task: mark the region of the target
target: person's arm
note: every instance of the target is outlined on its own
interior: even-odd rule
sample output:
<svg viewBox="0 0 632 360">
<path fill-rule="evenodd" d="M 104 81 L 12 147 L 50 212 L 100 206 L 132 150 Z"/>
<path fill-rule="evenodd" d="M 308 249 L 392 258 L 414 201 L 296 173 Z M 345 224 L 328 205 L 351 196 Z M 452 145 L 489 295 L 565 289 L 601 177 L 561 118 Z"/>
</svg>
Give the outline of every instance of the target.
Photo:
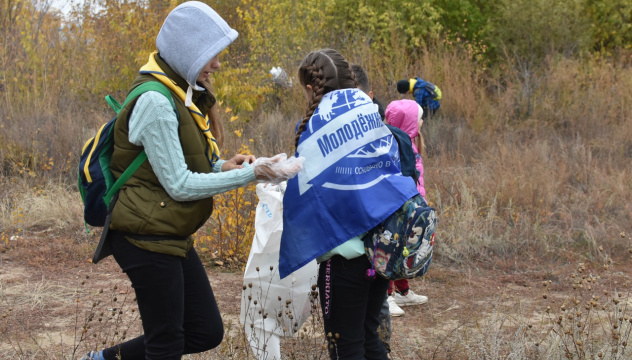
<svg viewBox="0 0 632 360">
<path fill-rule="evenodd" d="M 222 172 L 222 167 L 226 161 L 218 159 L 213 168 L 213 172 L 207 174 L 191 172 L 187 167 L 178 135 L 178 119 L 168 99 L 158 92 L 150 91 L 141 95 L 138 99 L 130 117 L 129 126 L 129 141 L 134 145 L 143 146 L 153 170 L 161 184 L 172 198 L 177 201 L 188 201 L 202 199 L 246 185 L 256 179 L 253 167 L 244 162 L 243 168 Z"/>
</svg>

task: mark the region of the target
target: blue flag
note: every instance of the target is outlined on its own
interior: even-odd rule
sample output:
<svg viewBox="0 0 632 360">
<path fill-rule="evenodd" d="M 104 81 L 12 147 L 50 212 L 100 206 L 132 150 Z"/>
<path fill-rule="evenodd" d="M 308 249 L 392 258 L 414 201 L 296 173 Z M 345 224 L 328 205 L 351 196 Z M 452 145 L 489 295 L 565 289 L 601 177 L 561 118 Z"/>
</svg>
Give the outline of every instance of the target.
<svg viewBox="0 0 632 360">
<path fill-rule="evenodd" d="M 300 137 L 296 156 L 306 157 L 300 174 L 288 181 L 283 203 L 283 230 L 280 248 L 279 271 L 282 278 L 346 241 L 371 229 L 397 210 L 405 201 L 418 193 L 413 178 L 402 176 L 398 145 L 392 134 L 382 122 L 377 107 L 368 95 L 357 89 L 345 89 L 329 92 L 324 96 Z"/>
</svg>

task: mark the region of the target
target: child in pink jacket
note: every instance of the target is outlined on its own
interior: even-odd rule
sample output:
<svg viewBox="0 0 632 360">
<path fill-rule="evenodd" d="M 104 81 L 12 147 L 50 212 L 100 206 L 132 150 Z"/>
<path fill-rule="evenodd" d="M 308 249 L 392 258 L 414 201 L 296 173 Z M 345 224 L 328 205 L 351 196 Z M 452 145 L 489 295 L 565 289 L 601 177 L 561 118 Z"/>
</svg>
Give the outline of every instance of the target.
<svg viewBox="0 0 632 360">
<path fill-rule="evenodd" d="M 416 156 L 416 167 L 419 172 L 419 180 L 417 186 L 419 192 L 426 200 L 426 192 L 424 186 L 424 180 L 423 176 L 424 172 L 421 154 L 419 153 L 424 151 L 425 147 L 421 131 L 423 111 L 416 101 L 405 99 L 391 102 L 387 107 L 385 113 L 385 120 L 387 124 L 397 127 L 407 133 L 410 137 L 413 149 Z M 419 305 L 429 301 L 426 296 L 415 294 L 409 287 L 408 279 L 403 279 L 390 282 L 388 292 L 389 311 L 391 316 L 402 316 L 404 313 L 400 306 Z M 393 284 L 396 291 L 393 293 Z"/>
<path fill-rule="evenodd" d="M 419 193 L 426 199 L 426 194 L 423 177 L 424 171 L 420 150 L 422 154 L 425 148 L 423 137 L 422 138 L 421 131 L 423 110 L 415 101 L 405 99 L 391 102 L 388 106 L 385 113 L 386 123 L 399 128 L 408 134 L 411 140 L 414 152 L 416 156 L 416 169 L 420 172 L 419 179 L 417 186 Z"/>
</svg>

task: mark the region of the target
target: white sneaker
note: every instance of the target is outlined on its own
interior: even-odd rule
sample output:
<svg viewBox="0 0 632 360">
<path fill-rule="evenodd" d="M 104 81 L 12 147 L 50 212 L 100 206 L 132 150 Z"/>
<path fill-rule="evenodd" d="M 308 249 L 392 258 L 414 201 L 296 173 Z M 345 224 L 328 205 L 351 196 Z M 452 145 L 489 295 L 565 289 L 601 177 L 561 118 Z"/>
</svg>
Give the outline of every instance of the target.
<svg viewBox="0 0 632 360">
<path fill-rule="evenodd" d="M 411 290 L 409 289 L 406 295 L 402 295 L 396 292 L 393 293 L 393 297 L 394 301 L 398 306 L 403 307 L 401 306 L 420 305 L 426 303 L 429 299 L 425 296 L 416 294 Z"/>
<path fill-rule="evenodd" d="M 389 307 L 389 312 L 392 317 L 397 317 L 402 316 L 405 314 L 404 310 L 403 310 L 397 305 L 393 296 L 389 296 L 388 295 L 387 300 Z"/>
</svg>

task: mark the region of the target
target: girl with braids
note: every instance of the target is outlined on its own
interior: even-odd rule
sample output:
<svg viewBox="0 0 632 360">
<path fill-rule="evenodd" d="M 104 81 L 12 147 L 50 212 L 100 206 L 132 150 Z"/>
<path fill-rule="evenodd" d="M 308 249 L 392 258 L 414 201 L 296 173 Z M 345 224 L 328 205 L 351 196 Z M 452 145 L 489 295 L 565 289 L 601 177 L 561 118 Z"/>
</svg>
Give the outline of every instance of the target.
<svg viewBox="0 0 632 360">
<path fill-rule="evenodd" d="M 368 95 L 358 89 L 354 74 L 345 58 L 333 49 L 322 49 L 308 54 L 299 67 L 298 76 L 308 103 L 307 111 L 297 126 L 295 146 L 297 157 L 305 158 L 302 169 L 294 179 L 289 179 L 284 198 L 284 228 L 281 241 L 279 269 L 282 278 L 314 259 L 320 264 L 318 283 L 325 330 L 331 359 L 388 359 L 387 353 L 377 333 L 380 309 L 385 300 L 388 280 L 375 276 L 370 262 L 366 255 L 362 236 L 395 211 L 417 192 L 413 179 L 401 174 L 398 144 L 382 121 L 377 107 Z"/>
</svg>

